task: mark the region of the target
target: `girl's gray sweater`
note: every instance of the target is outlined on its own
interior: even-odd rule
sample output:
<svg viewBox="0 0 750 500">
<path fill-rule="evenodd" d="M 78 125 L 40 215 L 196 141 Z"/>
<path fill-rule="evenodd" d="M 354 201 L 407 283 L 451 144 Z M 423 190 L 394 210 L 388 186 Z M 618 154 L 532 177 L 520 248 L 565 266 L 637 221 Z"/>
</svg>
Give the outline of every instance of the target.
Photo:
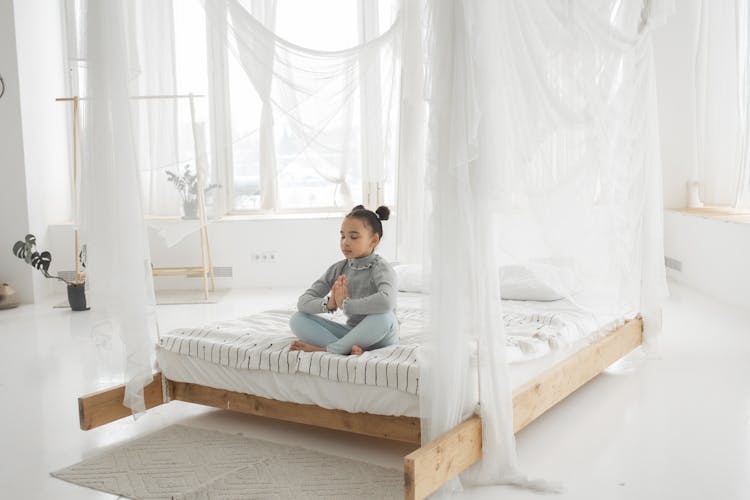
<svg viewBox="0 0 750 500">
<path fill-rule="evenodd" d="M 348 317 L 347 324 L 352 327 L 357 325 L 366 315 L 382 313 L 395 310 L 397 290 L 395 272 L 388 262 L 375 253 L 359 259 L 346 259 L 333 264 L 298 300 L 298 310 L 305 313 L 312 314 L 326 312 L 325 299 L 340 275 L 346 275 L 349 297 L 345 302 L 343 312 Z"/>
</svg>

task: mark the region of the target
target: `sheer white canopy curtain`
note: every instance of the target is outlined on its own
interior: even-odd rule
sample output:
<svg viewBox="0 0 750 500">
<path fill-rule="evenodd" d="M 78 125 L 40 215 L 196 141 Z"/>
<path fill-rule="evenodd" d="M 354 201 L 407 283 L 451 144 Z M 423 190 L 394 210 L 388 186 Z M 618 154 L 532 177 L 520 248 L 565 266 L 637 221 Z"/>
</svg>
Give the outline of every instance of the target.
<svg viewBox="0 0 750 500">
<path fill-rule="evenodd" d="M 131 34 L 128 29 L 132 14 L 132 5 L 126 2 L 105 2 L 92 1 L 88 5 L 85 17 L 87 66 L 83 167 L 81 171 L 81 239 L 87 246 L 87 279 L 91 289 L 90 299 L 94 322 L 92 334 L 101 337 L 119 335 L 125 350 L 125 404 L 136 413 L 145 411 L 143 387 L 152 380 L 157 329 L 149 250 L 143 213 L 138 162 L 140 152 L 135 115 L 131 98 L 133 76 Z"/>
<path fill-rule="evenodd" d="M 718 2 L 703 0 L 701 4 L 698 43 L 695 66 L 696 92 L 697 169 L 693 174 L 693 180 L 700 182 L 700 199 L 704 204 L 731 206 L 746 210 L 750 209 L 750 47 L 747 42 L 750 29 L 750 11 L 747 0 L 738 0 Z"/>
<path fill-rule="evenodd" d="M 431 0 L 427 2 L 426 88 L 428 109 L 427 166 L 429 246 L 425 262 L 431 262 L 431 314 L 424 359 L 420 360 L 423 441 L 433 439 L 465 419 L 477 394 L 483 425 L 483 460 L 461 478 L 479 484 L 505 482 L 533 486 L 518 471 L 512 427 L 512 404 L 506 364 L 501 297 L 504 268 L 521 266 L 536 280 L 595 314 L 641 310 L 650 339 L 659 329 L 659 302 L 667 294 L 663 263 L 661 176 L 651 33 L 673 9 L 671 2 L 630 2 L 593 0 L 536 2 Z M 454 481 L 443 493 L 460 488 Z"/>
<path fill-rule="evenodd" d="M 477 411 L 483 421 L 483 460 L 460 478 L 473 484 L 510 483 L 549 488 L 526 480 L 517 468 L 501 300 L 506 269 L 521 268 L 536 281 L 594 314 L 641 312 L 650 338 L 657 332 L 660 300 L 666 296 L 661 219 L 661 176 L 651 34 L 673 8 L 671 1 L 569 0 L 430 0 L 407 3 L 390 23 L 374 22 L 376 9 L 361 1 L 359 44 L 331 52 L 298 45 L 274 33 L 281 1 L 204 0 L 209 63 L 220 69 L 225 55 L 234 55 L 249 82 L 245 89 L 260 98 L 259 151 L 263 206 L 283 205 L 282 179 L 297 166 L 338 187 L 339 205 L 353 205 L 353 174 L 379 187 L 398 162 L 399 253 L 423 265 L 432 283 L 427 338 L 420 361 L 420 401 L 424 440 L 433 439 Z M 85 35 L 88 93 L 85 161 L 82 188 L 91 287 L 108 315 L 101 324 L 118 325 L 128 356 L 128 403 L 135 411 L 143 407 L 141 388 L 150 376 L 153 345 L 152 298 L 148 249 L 143 220 L 142 163 L 164 162 L 182 143 L 169 133 L 154 142 L 155 129 L 145 123 L 152 119 L 169 129 L 173 114 L 144 117 L 133 97 L 141 92 L 173 89 L 171 70 L 146 78 L 144 72 L 161 71 L 159 64 L 144 64 L 154 38 L 136 33 L 169 25 L 142 21 L 150 10 L 134 1 L 89 2 Z M 225 146 L 214 141 L 228 121 L 214 105 L 208 119 L 213 165 L 226 160 Z M 209 81 L 206 100 L 223 102 L 219 91 Z M 383 199 L 378 190 L 371 190 L 370 206 Z M 441 492 L 448 493 L 462 487 L 457 479 Z M 169 48 L 152 51 L 169 60 Z M 149 148 L 164 144 L 165 155 Z M 421 242 L 404 244 L 404 237 Z"/>
<path fill-rule="evenodd" d="M 376 2 L 359 2 L 359 45 L 341 50 L 325 51 L 301 46 L 280 37 L 274 32 L 275 1 L 250 3 L 257 12 L 248 10 L 238 0 L 204 0 L 209 29 L 222 38 L 249 78 L 262 103 L 259 127 L 260 169 L 262 208 L 269 209 L 279 206 L 277 180 L 281 173 L 302 162 L 324 180 L 337 186 L 337 206 L 349 207 L 356 201 L 352 195 L 351 177 L 356 173 L 364 184 L 381 185 L 386 179 L 386 172 L 394 171 L 397 160 L 400 77 L 401 20 L 398 15 L 383 33 L 379 33 L 380 20 Z M 376 197 L 365 201 L 373 205 L 383 202 Z M 283 154 L 276 153 L 283 141 Z"/>
<path fill-rule="evenodd" d="M 142 396 L 132 396 L 151 375 L 154 332 L 152 278 L 143 215 L 178 215 L 180 208 L 178 193 L 167 181 L 168 169 L 179 174 L 186 163 L 191 164 L 193 174 L 204 165 L 203 177 L 231 183 L 221 172 L 231 172 L 235 138 L 226 128 L 243 111 L 231 109 L 215 73 L 225 73 L 232 58 L 247 77 L 248 85 L 231 88 L 239 103 L 256 96 L 262 101 L 256 131 L 260 140 L 256 158 L 247 160 L 260 166 L 261 209 L 280 209 L 285 204 L 277 185 L 281 179 L 296 175 L 303 191 L 322 181 L 336 186 L 336 198 L 329 206 L 351 208 L 367 192 L 369 206 L 384 203 L 382 187 L 398 161 L 401 23 L 398 11 L 392 12 L 390 2 L 359 2 L 348 19 L 355 35 L 351 46 L 333 51 L 301 46 L 276 35 L 277 1 L 197 0 L 178 4 L 170 0 L 129 0 L 113 3 L 82 0 L 67 3 L 69 57 L 74 78 L 73 92 L 85 98 L 83 135 L 86 147 L 81 179 L 82 235 L 88 248 L 92 303 L 102 315 L 101 328 L 110 325 L 122 336 L 128 361 L 128 405 L 136 410 L 143 407 Z M 175 243 L 198 227 L 180 224 L 176 234 L 167 234 L 168 243 Z M 186 57 L 185 46 L 195 50 Z M 188 44 L 185 38 L 204 42 Z M 211 156 L 211 163 L 199 160 Z"/>
</svg>

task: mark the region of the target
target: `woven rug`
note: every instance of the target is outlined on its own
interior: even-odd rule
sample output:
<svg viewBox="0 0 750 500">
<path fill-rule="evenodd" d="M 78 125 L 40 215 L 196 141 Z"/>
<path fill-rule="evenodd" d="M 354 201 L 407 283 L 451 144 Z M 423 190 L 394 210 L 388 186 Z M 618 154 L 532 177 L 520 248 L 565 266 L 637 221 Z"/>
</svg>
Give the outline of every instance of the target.
<svg viewBox="0 0 750 500">
<path fill-rule="evenodd" d="M 164 429 L 111 448 L 98 455 L 53 473 L 54 477 L 83 486 L 133 499 L 209 500 L 262 499 L 383 499 L 403 497 L 403 472 L 301 448 L 277 444 L 236 435 L 179 425 L 173 425 Z"/>
</svg>

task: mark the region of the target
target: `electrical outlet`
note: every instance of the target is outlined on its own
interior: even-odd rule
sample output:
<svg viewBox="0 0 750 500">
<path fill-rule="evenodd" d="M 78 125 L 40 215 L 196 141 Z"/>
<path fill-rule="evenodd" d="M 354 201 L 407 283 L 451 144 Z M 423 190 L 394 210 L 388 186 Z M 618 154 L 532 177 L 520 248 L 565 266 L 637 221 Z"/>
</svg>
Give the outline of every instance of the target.
<svg viewBox="0 0 750 500">
<path fill-rule="evenodd" d="M 277 255 L 275 251 L 263 251 L 265 252 L 251 254 L 251 258 L 254 263 L 267 264 L 275 263 L 277 260 Z"/>
</svg>

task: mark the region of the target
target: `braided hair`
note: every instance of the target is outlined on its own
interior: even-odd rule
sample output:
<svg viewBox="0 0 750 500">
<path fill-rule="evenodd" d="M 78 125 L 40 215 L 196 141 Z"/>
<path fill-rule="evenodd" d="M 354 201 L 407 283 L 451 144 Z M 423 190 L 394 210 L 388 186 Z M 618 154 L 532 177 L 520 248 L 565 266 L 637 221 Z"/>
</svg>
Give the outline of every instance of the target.
<svg viewBox="0 0 750 500">
<path fill-rule="evenodd" d="M 375 233 L 377 233 L 381 239 L 383 235 L 382 221 L 388 220 L 390 215 L 390 209 L 385 206 L 378 207 L 374 212 L 365 208 L 363 205 L 357 205 L 352 209 L 350 213 L 346 215 L 346 218 L 354 218 L 359 219 Z"/>
</svg>

